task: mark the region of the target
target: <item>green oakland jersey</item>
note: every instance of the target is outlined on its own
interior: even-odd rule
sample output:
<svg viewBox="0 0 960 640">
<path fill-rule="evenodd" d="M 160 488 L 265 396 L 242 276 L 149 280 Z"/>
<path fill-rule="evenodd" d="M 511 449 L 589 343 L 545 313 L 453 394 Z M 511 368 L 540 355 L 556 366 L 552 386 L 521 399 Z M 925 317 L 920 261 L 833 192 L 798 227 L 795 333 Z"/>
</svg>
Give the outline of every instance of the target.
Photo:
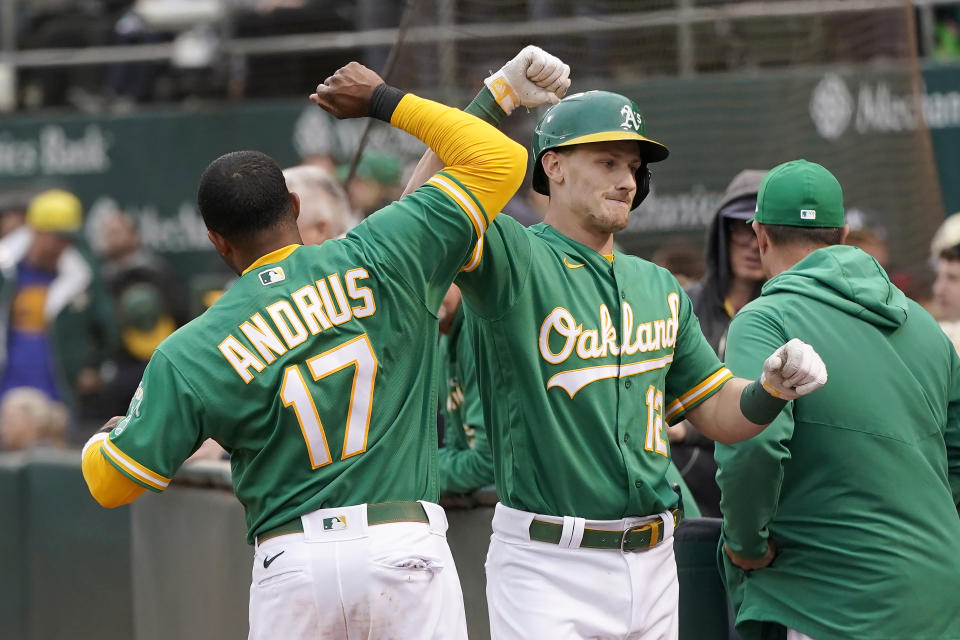
<svg viewBox="0 0 960 640">
<path fill-rule="evenodd" d="M 504 215 L 487 229 L 479 268 L 458 278 L 470 317 L 467 325 L 478 356 L 478 374 L 485 417 L 494 454 L 495 478 L 500 500 L 508 506 L 538 513 L 604 519 L 653 514 L 675 505 L 678 498 L 664 478 L 669 462 L 669 446 L 664 427 L 716 392 L 731 376 L 704 339 L 689 300 L 673 276 L 664 269 L 635 257 L 616 252 L 612 260 L 542 224 L 527 229 Z"/>
<path fill-rule="evenodd" d="M 400 500 L 437 500 L 436 455 L 436 311 L 455 274 L 477 254 L 475 224 L 462 208 L 465 197 L 487 219 L 469 190 L 448 174 L 440 173 L 416 192 L 374 214 L 345 237 L 315 246 L 294 245 L 267 255 L 252 266 L 210 309 L 162 343 L 149 363 L 129 411 L 104 443 L 104 456 L 132 480 L 153 490 L 163 490 L 180 465 L 208 437 L 229 451 L 235 492 L 245 508 L 249 537 L 317 508 Z"/>
</svg>

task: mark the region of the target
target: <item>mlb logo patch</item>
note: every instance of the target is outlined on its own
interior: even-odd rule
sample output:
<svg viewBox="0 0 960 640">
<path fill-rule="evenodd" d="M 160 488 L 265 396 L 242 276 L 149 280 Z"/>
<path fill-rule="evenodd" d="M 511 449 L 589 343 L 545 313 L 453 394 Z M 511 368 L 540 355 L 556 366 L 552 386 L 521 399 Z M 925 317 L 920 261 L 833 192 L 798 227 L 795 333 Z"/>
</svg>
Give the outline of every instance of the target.
<svg viewBox="0 0 960 640">
<path fill-rule="evenodd" d="M 260 272 L 258 275 L 262 285 L 266 286 L 274 284 L 285 280 L 285 274 L 282 267 L 276 267 Z"/>
<path fill-rule="evenodd" d="M 345 516 L 336 516 L 334 517 L 324 518 L 322 522 L 324 531 L 329 531 L 342 530 L 347 528 L 347 525 Z"/>
<path fill-rule="evenodd" d="M 800 211 L 800 216 L 802 220 L 816 220 L 816 211 L 811 209 L 804 209 Z"/>
</svg>

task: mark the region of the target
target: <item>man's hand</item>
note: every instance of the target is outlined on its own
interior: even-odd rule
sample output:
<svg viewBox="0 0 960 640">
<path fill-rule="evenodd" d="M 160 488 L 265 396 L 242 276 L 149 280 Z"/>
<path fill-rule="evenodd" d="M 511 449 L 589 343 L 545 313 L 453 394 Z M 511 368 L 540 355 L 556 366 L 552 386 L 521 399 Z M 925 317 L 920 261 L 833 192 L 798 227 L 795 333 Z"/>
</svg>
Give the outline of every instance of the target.
<svg viewBox="0 0 960 640">
<path fill-rule="evenodd" d="M 518 106 L 536 107 L 547 104 L 556 104 L 565 94 L 570 85 L 570 68 L 558 58 L 535 46 L 528 45 L 498 71 L 485 79 L 485 83 L 492 93 L 500 106 L 508 115 Z"/>
<path fill-rule="evenodd" d="M 385 81 L 376 73 L 358 62 L 350 62 L 317 86 L 316 92 L 310 95 L 310 100 L 339 119 L 357 118 L 369 115 L 370 101 L 374 90 Z"/>
<path fill-rule="evenodd" d="M 125 416 L 114 416 L 105 423 L 96 433 L 110 433 L 116 426 Z"/>
<path fill-rule="evenodd" d="M 688 422 L 685 420 L 671 426 L 668 424 L 666 428 L 669 442 L 674 443 L 683 442 L 686 438 L 688 427 Z"/>
<path fill-rule="evenodd" d="M 746 571 L 761 569 L 769 566 L 776 556 L 777 548 L 773 540 L 769 538 L 767 551 L 763 557 L 759 558 L 749 558 L 741 556 L 732 551 L 728 545 L 724 543 L 724 551 L 734 565 Z"/>
<path fill-rule="evenodd" d="M 772 396 L 786 400 L 793 400 L 821 388 L 827 381 L 827 371 L 822 359 L 810 345 L 795 338 L 776 350 L 764 363 L 760 381 L 764 389 Z"/>
</svg>

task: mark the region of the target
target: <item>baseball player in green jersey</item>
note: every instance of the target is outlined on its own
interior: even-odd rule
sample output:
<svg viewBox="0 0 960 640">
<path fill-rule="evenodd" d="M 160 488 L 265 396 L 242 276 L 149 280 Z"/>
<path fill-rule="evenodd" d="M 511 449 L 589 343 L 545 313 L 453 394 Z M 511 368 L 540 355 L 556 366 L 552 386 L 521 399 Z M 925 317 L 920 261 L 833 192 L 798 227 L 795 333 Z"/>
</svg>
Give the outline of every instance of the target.
<svg viewBox="0 0 960 640">
<path fill-rule="evenodd" d="M 960 499 L 960 358 L 933 318 L 892 284 L 876 260 L 856 247 L 842 246 L 846 233 L 841 187 L 835 177 L 821 165 L 798 159 L 773 168 L 760 183 L 754 226 L 767 279 L 760 297 L 744 307 L 731 324 L 726 355 L 732 372 L 748 376 L 759 373 L 770 347 L 793 335 L 811 344 L 822 354 L 830 372 L 830 382 L 817 394 L 791 401 L 764 432 L 753 440 L 716 449 L 724 519 L 720 559 L 727 586 L 737 611 L 737 628 L 745 640 L 776 638 L 830 640 L 943 640 L 960 638 L 960 522 L 955 505 Z"/>
<path fill-rule="evenodd" d="M 628 214 L 649 191 L 649 164 L 667 158 L 667 148 L 645 136 L 645 124 L 636 104 L 622 95 L 594 90 L 568 97 L 545 112 L 535 130 L 533 188 L 550 196 L 545 222 L 527 229 L 501 215 L 487 230 L 478 267 L 459 276 L 471 339 L 477 353 L 479 386 L 494 459 L 495 478 L 499 497 L 487 561 L 487 592 L 493 638 L 677 638 L 678 588 L 671 536 L 680 518 L 677 495 L 665 478 L 670 458 L 664 424 L 684 418 L 717 442 L 737 442 L 759 433 L 789 399 L 814 391 L 826 381 L 826 369 L 811 347 L 795 339 L 775 349 L 758 381 L 735 380 L 704 339 L 687 297 L 671 273 L 646 261 L 614 251 L 612 233 L 626 227 Z M 418 168 L 426 175 L 440 162 L 428 154 Z"/>
<path fill-rule="evenodd" d="M 436 377 L 437 307 L 458 271 L 475 266 L 484 231 L 522 181 L 526 157 L 524 149 L 475 117 L 387 86 L 373 71 L 353 62 L 326 79 L 310 99 L 339 118 L 372 115 L 416 136 L 436 151 L 446 165 L 424 187 L 377 212 L 343 238 L 302 247 L 296 225 L 298 198 L 287 191 L 279 166 L 258 152 L 238 152 L 219 157 L 203 172 L 198 191 L 198 205 L 215 249 L 240 278 L 209 310 L 165 340 L 154 353 L 125 417 L 113 419 L 84 447 L 82 469 L 92 495 L 108 508 L 130 502 L 145 490 L 163 491 L 182 462 L 208 437 L 214 439 L 230 453 L 235 492 L 246 510 L 248 540 L 255 545 L 250 603 L 250 638 L 466 638 L 466 629 L 457 574 L 445 539 L 446 519 L 437 502 Z M 531 58 L 508 80 L 513 93 L 544 95 L 528 76 Z"/>
<path fill-rule="evenodd" d="M 440 309 L 447 307 L 448 316 L 440 315 L 439 376 L 441 413 L 444 417 L 444 447 L 438 452 L 438 465 L 441 492 L 465 493 L 494 483 L 492 456 L 483 417 L 476 377 L 475 353 L 465 336 L 467 332 L 463 330 L 464 317 L 459 287 L 452 285 Z M 666 480 L 679 488 L 686 517 L 700 517 L 701 513 L 694 497 L 678 469 L 671 460 L 666 471 Z M 411 193 L 418 185 L 408 185 L 407 190 Z"/>
</svg>

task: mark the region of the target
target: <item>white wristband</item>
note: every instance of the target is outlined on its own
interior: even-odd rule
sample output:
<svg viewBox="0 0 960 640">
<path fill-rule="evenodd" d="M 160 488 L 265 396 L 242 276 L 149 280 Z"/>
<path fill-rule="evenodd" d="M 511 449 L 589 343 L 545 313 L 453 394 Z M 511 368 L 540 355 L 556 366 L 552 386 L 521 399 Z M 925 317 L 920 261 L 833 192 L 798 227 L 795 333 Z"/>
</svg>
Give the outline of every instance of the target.
<svg viewBox="0 0 960 640">
<path fill-rule="evenodd" d="M 509 115 L 516 107 L 520 106 L 520 100 L 513 88 L 509 84 L 503 71 L 499 70 L 484 80 L 485 85 L 489 88 L 496 101 L 504 111 Z"/>
</svg>

